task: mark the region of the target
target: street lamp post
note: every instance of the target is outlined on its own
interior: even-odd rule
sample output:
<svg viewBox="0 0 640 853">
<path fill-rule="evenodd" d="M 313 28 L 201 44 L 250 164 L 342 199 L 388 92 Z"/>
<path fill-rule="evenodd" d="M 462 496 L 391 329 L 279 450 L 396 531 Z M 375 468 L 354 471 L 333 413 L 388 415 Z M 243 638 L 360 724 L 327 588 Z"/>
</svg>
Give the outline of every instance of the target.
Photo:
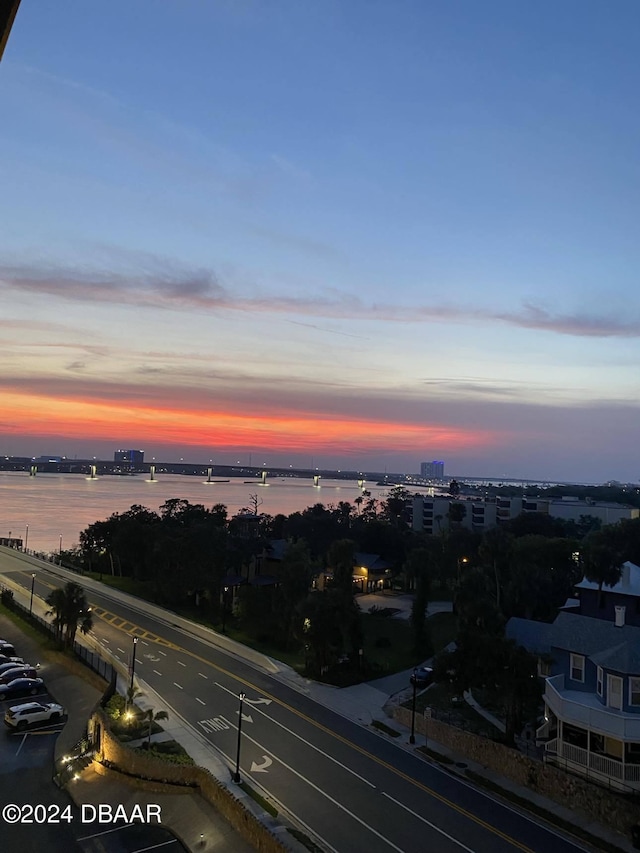
<svg viewBox="0 0 640 853">
<path fill-rule="evenodd" d="M 243 702 L 245 698 L 245 692 L 239 692 L 239 714 L 238 723 L 237 742 L 236 763 L 234 777 L 233 775 L 233 780 L 236 784 L 240 784 L 240 756 L 241 740 L 242 716 Z"/>
<path fill-rule="evenodd" d="M 59 564 L 62 565 L 62 538 L 63 538 L 61 533 L 59 536 Z"/>
<path fill-rule="evenodd" d="M 417 675 L 417 670 L 418 669 L 414 668 L 413 673 L 413 687 L 412 708 L 411 731 L 409 741 L 411 745 L 415 744 L 415 723 L 416 701 Z"/>
<path fill-rule="evenodd" d="M 227 602 L 228 586 L 223 586 L 222 609 L 222 632 L 224 635 L 226 628 L 226 622 Z"/>
<path fill-rule="evenodd" d="M 30 599 L 29 616 L 33 615 L 32 614 L 33 599 L 34 593 L 34 586 L 36 574 L 32 573 L 31 591 L 30 595 Z"/>
<path fill-rule="evenodd" d="M 28 542 L 29 526 L 30 525 L 26 524 L 25 538 L 24 543 L 24 552 L 27 552 L 28 548 L 27 549 Z"/>
<path fill-rule="evenodd" d="M 136 635 L 133 638 L 132 650 L 131 669 L 130 688 L 129 692 L 131 697 L 133 696 L 134 680 L 135 671 L 136 651 L 137 644 L 139 639 Z"/>
</svg>

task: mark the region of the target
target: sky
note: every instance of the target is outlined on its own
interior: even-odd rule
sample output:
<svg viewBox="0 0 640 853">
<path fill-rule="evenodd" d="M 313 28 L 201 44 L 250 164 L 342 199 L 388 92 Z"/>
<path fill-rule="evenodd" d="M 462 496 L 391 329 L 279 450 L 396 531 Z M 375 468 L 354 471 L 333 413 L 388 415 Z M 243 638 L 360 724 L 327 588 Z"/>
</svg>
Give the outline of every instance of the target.
<svg viewBox="0 0 640 853">
<path fill-rule="evenodd" d="M 134 447 L 157 459 L 345 468 L 415 473 L 423 460 L 444 459 L 445 474 L 594 482 L 639 480 L 640 304 L 640 128 L 637 0 L 448 0 L 111 0 L 22 0 L 0 68 L 0 454 L 113 458 L 114 449 Z"/>
</svg>

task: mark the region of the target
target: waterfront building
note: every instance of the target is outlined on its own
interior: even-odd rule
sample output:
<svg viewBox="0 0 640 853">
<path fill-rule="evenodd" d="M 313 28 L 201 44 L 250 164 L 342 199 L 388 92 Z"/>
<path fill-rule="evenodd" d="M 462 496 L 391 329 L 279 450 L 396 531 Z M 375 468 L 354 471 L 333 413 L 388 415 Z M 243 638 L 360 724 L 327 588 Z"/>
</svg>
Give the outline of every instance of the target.
<svg viewBox="0 0 640 853">
<path fill-rule="evenodd" d="M 432 461 L 430 462 L 422 462 L 420 466 L 420 478 L 428 480 L 444 480 L 444 461 Z"/>
<path fill-rule="evenodd" d="M 140 450 L 129 449 L 125 450 L 118 450 L 114 452 L 114 462 L 129 468 L 138 468 L 142 466 L 144 462 L 144 451 Z"/>
</svg>

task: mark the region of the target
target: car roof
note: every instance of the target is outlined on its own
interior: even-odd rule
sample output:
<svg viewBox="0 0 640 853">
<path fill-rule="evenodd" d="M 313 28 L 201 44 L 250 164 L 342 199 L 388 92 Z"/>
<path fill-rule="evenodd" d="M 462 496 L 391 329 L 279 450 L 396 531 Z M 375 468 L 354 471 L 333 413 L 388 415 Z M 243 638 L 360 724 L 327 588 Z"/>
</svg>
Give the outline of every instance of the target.
<svg viewBox="0 0 640 853">
<path fill-rule="evenodd" d="M 28 702 L 19 705 L 13 706 L 9 709 L 14 712 L 37 708 L 41 708 L 48 707 L 46 704 L 38 702 Z"/>
</svg>

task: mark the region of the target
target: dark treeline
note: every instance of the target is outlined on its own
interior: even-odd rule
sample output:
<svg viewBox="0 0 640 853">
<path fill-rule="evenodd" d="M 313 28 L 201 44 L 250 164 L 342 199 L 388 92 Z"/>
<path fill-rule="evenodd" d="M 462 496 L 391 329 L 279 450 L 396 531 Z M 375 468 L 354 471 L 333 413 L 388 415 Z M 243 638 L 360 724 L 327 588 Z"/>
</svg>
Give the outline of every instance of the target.
<svg viewBox="0 0 640 853">
<path fill-rule="evenodd" d="M 354 599 L 353 572 L 356 553 L 376 554 L 390 566 L 385 583 L 416 594 L 411 624 L 417 653 L 428 653 L 429 640 L 424 611 L 429 600 L 453 598 L 460 622 L 460 645 L 473 644 L 476 633 L 490 637 L 502 637 L 505 621 L 512 615 L 552 620 L 588 567 L 595 577 L 611 578 L 610 567 L 627 558 L 640 563 L 640 522 L 630 521 L 602 529 L 597 519 L 586 516 L 575 522 L 562 522 L 545 515 L 527 514 L 482 534 L 463 527 L 453 502 L 448 523 L 435 536 L 410 530 L 406 517 L 407 491 L 396 487 L 384 501 L 376 501 L 365 490 L 353 503 L 317 504 L 286 516 L 260 514 L 257 497 L 253 496 L 253 506 L 230 518 L 224 505 L 205 506 L 177 498 L 167 500 L 157 513 L 139 505 L 88 526 L 80 535 L 79 547 L 64 557 L 82 570 L 144 582 L 148 595 L 163 605 L 193 612 L 216 626 L 235 625 L 251 637 L 285 650 L 305 648 L 308 672 L 319 675 L 346 655 L 357 662 L 362 639 L 359 611 Z M 274 581 L 265 584 L 244 582 L 260 572 L 274 576 Z M 280 542 L 279 559 L 268 563 L 274 541 Z M 325 575 L 327 583 L 314 589 L 314 579 Z"/>
</svg>

